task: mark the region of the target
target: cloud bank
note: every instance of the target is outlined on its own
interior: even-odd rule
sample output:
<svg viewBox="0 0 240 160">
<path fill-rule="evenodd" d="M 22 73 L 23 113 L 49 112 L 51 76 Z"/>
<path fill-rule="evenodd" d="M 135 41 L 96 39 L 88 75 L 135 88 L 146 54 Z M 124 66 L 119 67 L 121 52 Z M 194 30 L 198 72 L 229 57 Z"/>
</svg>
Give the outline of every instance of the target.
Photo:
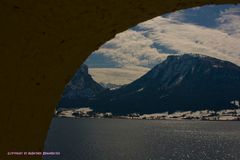
<svg viewBox="0 0 240 160">
<path fill-rule="evenodd" d="M 162 61 L 170 54 L 178 54 L 189 53 L 206 55 L 233 62 L 240 65 L 240 7 L 229 8 L 224 10 L 220 13 L 217 19 L 213 19 L 212 21 L 216 21 L 217 27 L 205 27 L 200 25 L 182 22 L 187 20 L 184 16 L 184 12 L 180 11 L 176 13 L 173 13 L 166 17 L 162 17 L 160 16 L 140 24 L 133 28 L 121 33 L 117 34 L 114 39 L 111 40 L 106 43 L 98 50 L 92 53 L 93 54 L 108 58 L 119 67 L 134 66 L 148 67 L 150 68 Z M 200 10 L 200 8 L 192 10 Z M 208 6 L 208 8 L 212 8 Z"/>
<path fill-rule="evenodd" d="M 169 47 L 171 49 L 176 50 L 180 53 L 188 53 L 201 54 L 210 56 L 240 64 L 240 39 L 236 37 L 230 35 L 217 29 L 212 29 L 191 24 L 187 24 L 160 17 L 158 17 L 138 25 L 142 33 L 145 37 L 150 39 L 154 42 L 162 44 Z"/>
<path fill-rule="evenodd" d="M 103 56 L 106 56 L 110 58 L 114 61 L 120 66 L 153 66 L 158 63 L 167 56 L 165 54 L 161 55 L 156 48 L 152 48 L 151 45 L 154 43 L 151 39 L 146 37 L 141 33 L 132 30 L 128 30 L 122 33 L 118 34 L 117 34 L 115 38 L 109 41 L 105 44 L 98 50 L 93 53 L 94 54 L 99 54 Z"/>
</svg>

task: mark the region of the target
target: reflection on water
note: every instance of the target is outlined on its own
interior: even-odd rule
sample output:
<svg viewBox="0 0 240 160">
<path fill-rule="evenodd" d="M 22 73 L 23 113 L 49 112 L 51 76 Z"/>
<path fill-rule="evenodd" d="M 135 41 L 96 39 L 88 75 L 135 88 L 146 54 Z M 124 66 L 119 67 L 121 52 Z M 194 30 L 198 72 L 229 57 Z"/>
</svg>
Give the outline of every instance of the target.
<svg viewBox="0 0 240 160">
<path fill-rule="evenodd" d="M 51 125 L 45 145 L 45 151 L 56 151 L 61 152 L 61 156 L 47 156 L 43 158 L 46 160 L 113 160 L 165 160 L 191 160 L 240 160 L 240 155 L 239 149 L 240 147 L 240 122 L 219 122 L 215 121 L 210 122 L 206 121 L 165 121 L 131 120 L 109 119 L 74 119 L 54 118 Z"/>
</svg>

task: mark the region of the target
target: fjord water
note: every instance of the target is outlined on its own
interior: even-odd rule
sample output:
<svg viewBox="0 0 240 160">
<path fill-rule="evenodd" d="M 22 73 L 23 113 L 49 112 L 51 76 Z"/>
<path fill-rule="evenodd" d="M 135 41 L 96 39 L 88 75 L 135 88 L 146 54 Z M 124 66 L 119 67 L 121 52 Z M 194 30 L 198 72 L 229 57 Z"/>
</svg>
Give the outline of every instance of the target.
<svg viewBox="0 0 240 160">
<path fill-rule="evenodd" d="M 45 151 L 52 151 L 61 152 L 61 156 L 47 156 L 43 158 L 46 160 L 172 160 L 240 160 L 240 122 L 234 121 L 170 121 L 148 120 L 105 119 L 82 119 L 60 118 L 53 118 L 45 144 Z"/>
</svg>

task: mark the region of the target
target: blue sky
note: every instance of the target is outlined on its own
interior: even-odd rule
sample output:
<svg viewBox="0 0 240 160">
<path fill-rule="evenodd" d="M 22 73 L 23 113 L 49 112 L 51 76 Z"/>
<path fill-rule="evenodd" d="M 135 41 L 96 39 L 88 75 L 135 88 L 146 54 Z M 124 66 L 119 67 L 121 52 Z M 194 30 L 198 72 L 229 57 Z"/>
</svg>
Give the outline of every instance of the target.
<svg viewBox="0 0 240 160">
<path fill-rule="evenodd" d="M 219 24 L 217 20 L 221 15 L 224 12 L 229 9 L 238 8 L 239 8 L 239 6 L 233 5 L 219 5 L 217 6 L 212 5 L 208 6 L 200 7 L 189 9 L 188 9 L 169 14 L 163 15 L 163 17 L 168 18 L 174 19 L 184 23 L 189 23 L 206 27 L 212 28 L 216 28 L 220 25 Z"/>
<path fill-rule="evenodd" d="M 90 67 L 90 73 L 97 82 L 117 84 L 119 85 L 129 83 L 143 75 L 154 66 L 165 60 L 168 55 L 175 54 L 184 54 L 186 53 L 201 54 L 232 62 L 240 66 L 240 5 L 209 5 L 211 6 L 206 6 L 182 10 L 156 17 L 118 34 L 112 39 L 107 42 L 89 56 L 85 63 Z"/>
<path fill-rule="evenodd" d="M 216 57 L 222 59 L 231 61 L 239 65 L 240 63 L 240 5 L 212 5 L 210 6 L 206 6 L 182 10 L 154 18 L 154 19 L 141 23 L 134 27 L 124 32 L 117 34 L 115 38 L 107 42 L 96 51 L 86 60 L 86 64 L 93 68 L 105 67 L 110 68 L 121 67 L 130 65 L 133 66 L 138 66 L 151 68 L 152 67 L 165 59 L 168 54 L 175 54 L 190 53 L 203 54 Z"/>
</svg>

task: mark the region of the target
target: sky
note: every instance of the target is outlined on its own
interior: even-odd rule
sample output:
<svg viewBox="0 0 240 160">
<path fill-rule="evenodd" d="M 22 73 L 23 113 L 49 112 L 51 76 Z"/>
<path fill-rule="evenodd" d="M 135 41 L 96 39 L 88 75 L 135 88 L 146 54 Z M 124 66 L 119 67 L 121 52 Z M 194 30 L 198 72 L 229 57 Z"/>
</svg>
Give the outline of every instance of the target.
<svg viewBox="0 0 240 160">
<path fill-rule="evenodd" d="M 108 83 L 112 83 L 105 78 L 103 81 L 99 76 L 103 77 L 114 74 L 114 68 L 122 69 L 121 73 L 128 72 L 128 68 L 132 68 L 130 73 L 134 72 L 133 68 L 137 68 L 138 74 L 128 75 L 132 79 L 136 79 L 145 73 L 150 69 L 164 60 L 168 55 L 175 54 L 182 54 L 189 53 L 206 55 L 224 60 L 230 61 L 240 66 L 240 5 L 211 5 L 207 6 L 199 7 L 178 11 L 160 16 L 139 24 L 134 27 L 116 35 L 113 39 L 107 42 L 89 56 L 85 63 L 91 68 L 95 68 L 91 73 L 99 82 Z M 109 72 L 104 75 L 100 73 L 100 69 L 109 68 Z M 125 77 L 115 77 L 120 79 L 118 84 L 122 84 L 121 79 Z M 141 73 L 138 67 L 141 67 L 142 71 Z M 115 79 L 113 83 L 117 83 Z M 128 83 L 131 81 L 125 82 L 123 83 Z"/>
</svg>

